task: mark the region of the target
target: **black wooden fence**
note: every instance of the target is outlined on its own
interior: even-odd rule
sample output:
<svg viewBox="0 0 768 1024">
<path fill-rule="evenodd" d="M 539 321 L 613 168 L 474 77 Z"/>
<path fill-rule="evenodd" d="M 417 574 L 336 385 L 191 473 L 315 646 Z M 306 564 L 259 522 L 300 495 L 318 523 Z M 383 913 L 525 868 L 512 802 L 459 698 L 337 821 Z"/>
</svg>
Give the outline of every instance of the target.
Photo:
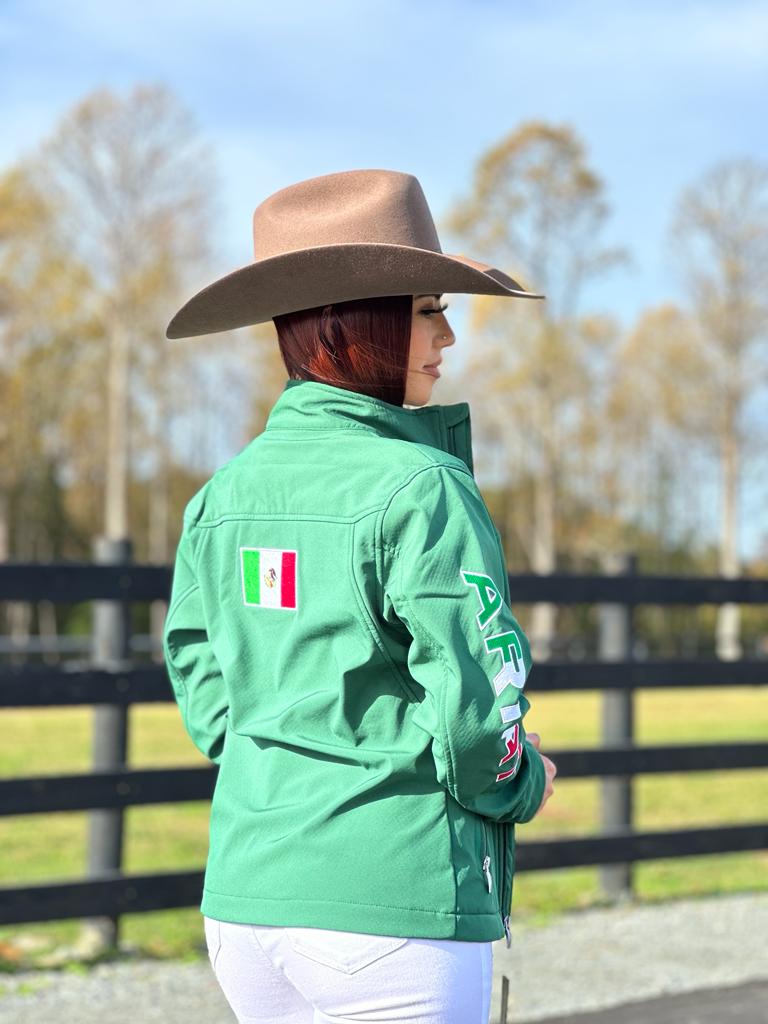
<svg viewBox="0 0 768 1024">
<path fill-rule="evenodd" d="M 129 806 L 210 799 L 217 767 L 134 770 L 125 764 L 128 707 L 136 703 L 173 701 L 164 665 L 132 663 L 127 656 L 128 612 L 132 603 L 168 599 L 170 567 L 120 564 L 63 563 L 53 564 L 6 563 L 0 566 L 0 600 L 74 602 L 95 601 L 94 658 L 87 664 L 54 666 L 30 664 L 0 666 L 0 708 L 94 705 L 102 750 L 94 752 L 94 771 L 83 774 L 0 779 L 0 815 L 11 815 L 90 810 L 92 822 L 87 875 L 80 880 L 0 888 L 0 924 L 94 917 L 117 925 L 120 914 L 198 905 L 201 896 L 203 870 L 126 875 L 121 870 L 123 809 Z M 768 767 L 768 741 L 650 746 L 636 746 L 632 740 L 631 694 L 637 688 L 763 686 L 768 680 L 768 659 L 721 661 L 713 659 L 633 660 L 631 656 L 631 613 L 636 605 L 768 604 L 768 580 L 633 575 L 630 565 L 616 575 L 510 575 L 514 606 L 546 600 L 560 605 L 594 603 L 600 606 L 600 659 L 575 662 L 537 661 L 531 681 L 536 691 L 603 690 L 603 746 L 591 749 L 546 750 L 558 765 L 558 780 L 599 776 L 603 788 L 603 834 L 519 842 L 517 860 L 519 871 L 602 864 L 607 885 L 618 890 L 627 885 L 626 867 L 634 861 L 768 848 L 768 821 L 648 832 L 632 829 L 631 778 L 637 774 Z M 130 557 L 127 550 L 106 546 L 96 560 Z"/>
</svg>

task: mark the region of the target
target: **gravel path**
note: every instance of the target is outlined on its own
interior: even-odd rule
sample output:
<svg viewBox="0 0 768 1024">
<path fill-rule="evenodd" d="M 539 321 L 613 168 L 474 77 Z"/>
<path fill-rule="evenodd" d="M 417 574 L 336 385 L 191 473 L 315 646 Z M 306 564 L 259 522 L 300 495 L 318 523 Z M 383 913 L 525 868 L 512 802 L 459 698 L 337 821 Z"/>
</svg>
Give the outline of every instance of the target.
<svg viewBox="0 0 768 1024">
<path fill-rule="evenodd" d="M 724 987 L 758 979 L 768 980 L 768 893 L 730 895 L 641 906 L 634 905 L 567 914 L 541 928 L 522 926 L 513 929 L 513 944 L 510 951 L 500 942 L 494 956 L 494 989 L 492 1020 L 499 1011 L 502 973 L 510 978 L 510 1021 L 536 1021 L 555 1016 L 600 1009 L 669 994 Z M 533 984 L 531 979 L 545 975 L 547 984 Z"/>
<path fill-rule="evenodd" d="M 534 1021 L 703 989 L 713 990 L 741 983 L 768 980 L 768 893 L 734 895 L 645 906 L 631 905 L 566 914 L 541 926 L 513 923 L 513 945 L 509 951 L 502 940 L 494 946 L 494 991 L 491 1020 L 498 1021 L 503 974 L 510 978 L 509 1023 Z M 235 1021 L 205 958 L 191 963 L 128 959 L 124 962 L 97 965 L 83 974 L 69 971 L 34 971 L 0 977 L 0 1024 L 152 1024 L 227 1024 Z M 656 1013 L 636 1019 L 664 1021 L 692 1019 Z"/>
</svg>

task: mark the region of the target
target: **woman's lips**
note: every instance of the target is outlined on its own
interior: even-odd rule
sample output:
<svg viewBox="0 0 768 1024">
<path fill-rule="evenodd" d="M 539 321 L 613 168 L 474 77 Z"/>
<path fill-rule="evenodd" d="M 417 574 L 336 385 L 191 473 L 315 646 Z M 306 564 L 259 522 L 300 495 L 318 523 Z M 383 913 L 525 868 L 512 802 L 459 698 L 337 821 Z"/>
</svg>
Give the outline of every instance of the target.
<svg viewBox="0 0 768 1024">
<path fill-rule="evenodd" d="M 441 375 L 439 370 L 436 365 L 428 365 L 424 367 L 425 371 L 436 378 L 439 378 Z"/>
</svg>

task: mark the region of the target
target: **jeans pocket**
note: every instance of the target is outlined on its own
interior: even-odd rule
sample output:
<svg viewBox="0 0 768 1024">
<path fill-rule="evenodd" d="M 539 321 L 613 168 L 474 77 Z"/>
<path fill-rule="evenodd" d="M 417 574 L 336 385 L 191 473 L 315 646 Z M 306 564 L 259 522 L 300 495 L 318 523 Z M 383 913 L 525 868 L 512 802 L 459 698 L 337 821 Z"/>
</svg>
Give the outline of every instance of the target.
<svg viewBox="0 0 768 1024">
<path fill-rule="evenodd" d="M 209 960 L 214 973 L 216 972 L 216 964 L 221 947 L 221 921 L 204 916 L 204 924 L 205 936 Z"/>
<path fill-rule="evenodd" d="M 408 943 L 409 938 L 315 928 L 287 927 L 285 930 L 292 948 L 298 954 L 337 971 L 347 974 L 353 974 Z"/>
</svg>

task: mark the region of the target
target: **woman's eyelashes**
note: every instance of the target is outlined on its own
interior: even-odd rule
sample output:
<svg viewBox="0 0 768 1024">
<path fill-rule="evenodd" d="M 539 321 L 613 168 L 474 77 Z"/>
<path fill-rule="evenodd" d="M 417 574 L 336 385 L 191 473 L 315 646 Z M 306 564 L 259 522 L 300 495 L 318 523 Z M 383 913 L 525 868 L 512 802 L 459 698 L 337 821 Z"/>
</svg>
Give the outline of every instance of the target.
<svg viewBox="0 0 768 1024">
<path fill-rule="evenodd" d="M 435 309 L 433 308 L 428 308 L 421 310 L 422 314 L 428 317 L 445 311 L 448 307 L 448 304 L 444 304 Z"/>
</svg>

